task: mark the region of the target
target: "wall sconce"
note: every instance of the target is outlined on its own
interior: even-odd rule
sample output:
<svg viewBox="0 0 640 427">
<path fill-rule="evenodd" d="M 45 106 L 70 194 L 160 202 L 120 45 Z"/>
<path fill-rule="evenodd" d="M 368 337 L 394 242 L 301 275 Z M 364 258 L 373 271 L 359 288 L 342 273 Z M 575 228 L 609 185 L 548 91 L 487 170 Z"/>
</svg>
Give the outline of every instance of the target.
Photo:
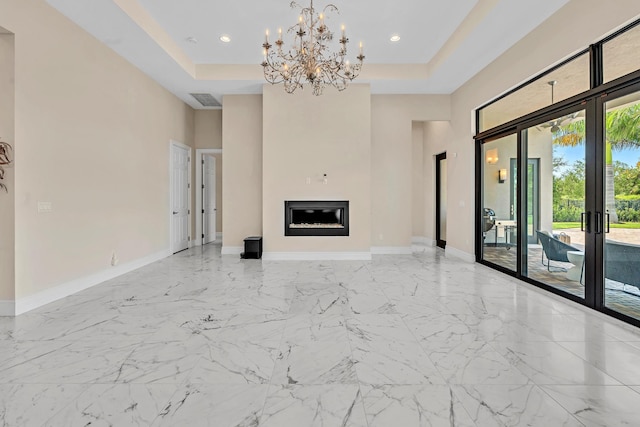
<svg viewBox="0 0 640 427">
<path fill-rule="evenodd" d="M 493 149 L 487 150 L 485 155 L 487 164 L 496 164 L 499 160 L 498 156 L 498 152 L 497 147 Z"/>
<path fill-rule="evenodd" d="M 498 181 L 499 183 L 503 183 L 506 181 L 507 177 L 507 169 L 499 169 L 498 177 Z"/>
</svg>

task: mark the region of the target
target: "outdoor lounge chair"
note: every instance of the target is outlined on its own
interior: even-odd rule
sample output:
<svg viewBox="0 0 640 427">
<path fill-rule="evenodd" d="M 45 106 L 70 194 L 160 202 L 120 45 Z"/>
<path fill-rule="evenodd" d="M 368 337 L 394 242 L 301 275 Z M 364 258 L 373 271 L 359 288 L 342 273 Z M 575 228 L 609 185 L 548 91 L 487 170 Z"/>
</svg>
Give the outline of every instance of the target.
<svg viewBox="0 0 640 427">
<path fill-rule="evenodd" d="M 640 289 L 640 246 L 632 244 L 607 240 L 605 251 L 605 278 L 613 280 L 628 285 L 633 286 Z"/>
<path fill-rule="evenodd" d="M 551 261 L 564 262 L 568 263 L 570 262 L 567 256 L 567 251 L 580 251 L 580 249 L 576 248 L 557 239 L 547 232 L 538 230 L 537 235 L 543 249 L 542 256 L 542 264 L 547 267 L 548 271 L 551 271 L 550 268 Z M 547 264 L 544 263 L 545 255 L 547 259 Z M 567 270 L 557 266 L 562 271 Z"/>
</svg>

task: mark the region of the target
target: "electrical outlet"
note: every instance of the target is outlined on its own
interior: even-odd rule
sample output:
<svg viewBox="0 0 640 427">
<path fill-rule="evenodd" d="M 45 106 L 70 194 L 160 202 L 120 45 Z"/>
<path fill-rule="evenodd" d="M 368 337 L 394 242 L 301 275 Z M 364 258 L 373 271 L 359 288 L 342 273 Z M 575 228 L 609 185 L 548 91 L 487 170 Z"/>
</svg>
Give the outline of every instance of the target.
<svg viewBox="0 0 640 427">
<path fill-rule="evenodd" d="M 111 266 L 116 266 L 118 264 L 119 260 L 114 250 L 112 253 L 111 262 Z"/>
</svg>

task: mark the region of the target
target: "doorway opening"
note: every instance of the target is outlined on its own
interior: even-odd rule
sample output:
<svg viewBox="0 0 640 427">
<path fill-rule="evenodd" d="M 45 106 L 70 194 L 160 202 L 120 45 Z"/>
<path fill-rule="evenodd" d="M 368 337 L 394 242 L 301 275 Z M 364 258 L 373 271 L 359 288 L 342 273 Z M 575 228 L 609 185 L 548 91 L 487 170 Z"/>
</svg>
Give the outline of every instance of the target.
<svg viewBox="0 0 640 427">
<path fill-rule="evenodd" d="M 446 152 L 436 155 L 436 245 L 439 247 L 444 249 L 446 245 L 447 206 L 447 167 Z"/>
<path fill-rule="evenodd" d="M 222 190 L 221 186 L 222 154 L 222 149 L 196 149 L 196 213 L 196 245 L 203 245 L 219 241 L 221 238 L 221 230 Z"/>
</svg>

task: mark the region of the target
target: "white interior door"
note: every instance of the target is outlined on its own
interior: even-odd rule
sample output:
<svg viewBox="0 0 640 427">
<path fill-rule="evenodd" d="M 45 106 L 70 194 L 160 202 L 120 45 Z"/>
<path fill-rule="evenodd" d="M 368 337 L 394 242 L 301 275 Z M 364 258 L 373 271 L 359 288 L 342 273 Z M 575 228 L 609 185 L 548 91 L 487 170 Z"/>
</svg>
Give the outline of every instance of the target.
<svg viewBox="0 0 640 427">
<path fill-rule="evenodd" d="M 203 164 L 203 224 L 204 244 L 215 241 L 216 237 L 216 216 L 217 212 L 216 205 L 216 158 L 205 154 Z"/>
<path fill-rule="evenodd" d="M 189 188 L 189 150 L 180 146 L 172 144 L 171 147 L 172 169 L 172 192 L 171 196 L 172 204 L 172 240 L 172 252 L 175 253 L 188 248 L 189 242 L 188 228 L 189 216 L 189 200 L 188 196 Z"/>
</svg>

